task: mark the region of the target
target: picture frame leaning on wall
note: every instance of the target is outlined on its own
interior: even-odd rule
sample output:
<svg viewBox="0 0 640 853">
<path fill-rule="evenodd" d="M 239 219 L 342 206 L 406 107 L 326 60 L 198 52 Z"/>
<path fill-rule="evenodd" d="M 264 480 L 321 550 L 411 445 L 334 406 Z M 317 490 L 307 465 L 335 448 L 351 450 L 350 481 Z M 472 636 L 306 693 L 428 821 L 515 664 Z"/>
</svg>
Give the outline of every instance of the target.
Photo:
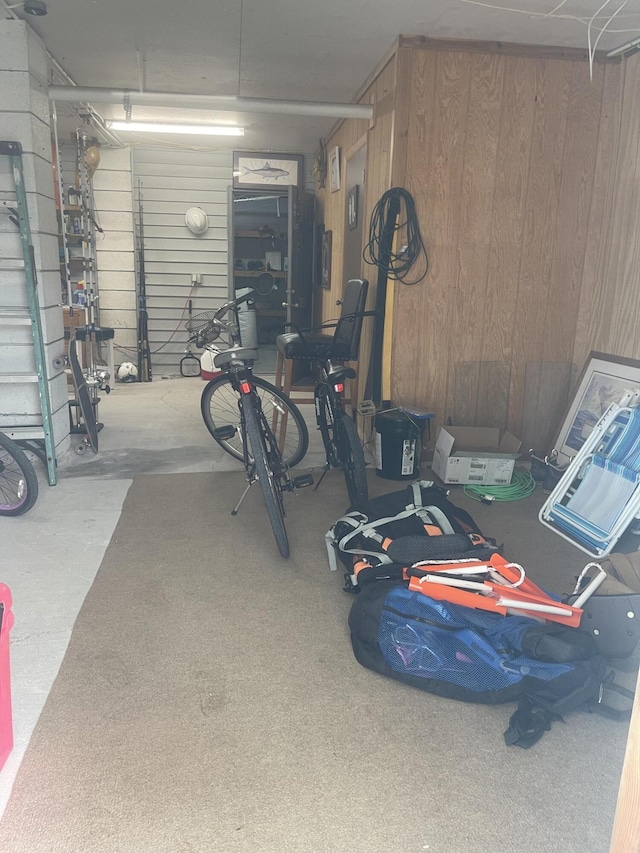
<svg viewBox="0 0 640 853">
<path fill-rule="evenodd" d="M 558 452 L 558 463 L 565 464 L 577 454 L 589 434 L 612 402 L 619 402 L 626 390 L 640 390 L 640 361 L 633 359 L 592 351 L 589 356 L 579 379 L 573 399 L 568 409 L 553 446 Z"/>
</svg>

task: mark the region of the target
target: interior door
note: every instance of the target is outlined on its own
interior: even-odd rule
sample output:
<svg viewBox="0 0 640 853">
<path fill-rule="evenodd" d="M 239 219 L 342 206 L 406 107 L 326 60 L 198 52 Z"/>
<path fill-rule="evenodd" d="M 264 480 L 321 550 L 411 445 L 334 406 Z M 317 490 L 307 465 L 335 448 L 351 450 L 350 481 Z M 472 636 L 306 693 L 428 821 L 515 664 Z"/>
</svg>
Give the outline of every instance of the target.
<svg viewBox="0 0 640 853">
<path fill-rule="evenodd" d="M 307 193 L 291 186 L 289 194 L 289 274 L 287 280 L 287 296 L 286 300 L 287 322 L 295 324 L 298 328 L 307 328 L 311 326 L 312 316 L 312 295 L 313 291 L 312 272 L 313 208 L 313 198 Z"/>
<path fill-rule="evenodd" d="M 260 191 L 234 190 L 231 197 L 230 262 L 233 280 L 233 294 L 245 288 L 253 288 L 258 346 L 273 346 L 277 335 L 284 331 L 287 317 L 288 269 L 288 260 L 290 253 L 290 202 L 286 187 L 270 191 Z"/>
</svg>

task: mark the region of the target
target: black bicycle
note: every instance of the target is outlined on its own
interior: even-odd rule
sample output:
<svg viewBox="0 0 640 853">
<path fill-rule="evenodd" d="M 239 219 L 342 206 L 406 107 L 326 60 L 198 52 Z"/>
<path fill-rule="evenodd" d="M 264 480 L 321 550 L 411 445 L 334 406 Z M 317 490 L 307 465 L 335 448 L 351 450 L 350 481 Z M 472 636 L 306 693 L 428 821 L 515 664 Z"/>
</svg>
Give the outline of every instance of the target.
<svg viewBox="0 0 640 853">
<path fill-rule="evenodd" d="M 19 445 L 5 434 L 0 431 L 0 515 L 9 516 L 15 516 L 25 513 L 35 504 L 38 494 L 38 482 L 35 470 L 29 459 Z"/>
<path fill-rule="evenodd" d="M 326 464 L 318 485 L 330 467 L 342 469 L 351 505 L 356 505 L 368 500 L 368 489 L 364 453 L 354 420 L 346 412 L 343 405 L 343 394 L 346 380 L 356 378 L 356 371 L 351 367 L 333 364 L 328 358 L 321 367 L 321 377 L 317 382 L 314 389 L 314 396 L 316 419 L 323 441 L 326 457 Z"/>
<path fill-rule="evenodd" d="M 244 447 L 240 424 L 239 394 L 236 385 L 226 371 L 220 370 L 220 374 L 208 382 L 201 395 L 201 412 L 206 427 L 219 446 L 237 460 L 242 461 L 244 457 Z M 278 388 L 262 378 L 251 374 L 255 393 L 260 399 L 262 410 L 268 418 L 272 432 L 277 437 L 278 447 L 286 464 L 292 468 L 299 464 L 307 453 L 309 442 L 308 430 L 304 419 L 297 406 Z M 251 293 L 228 302 L 215 312 L 203 312 L 195 315 L 186 322 L 189 340 L 214 354 L 214 358 L 223 351 L 216 343 L 225 333 L 232 348 L 240 347 L 240 338 L 237 312 L 239 305 L 251 298 Z"/>
<path fill-rule="evenodd" d="M 253 375 L 253 366 L 258 357 L 257 350 L 240 346 L 237 316 L 238 304 L 250 297 L 245 296 L 228 303 L 217 311 L 195 315 L 187 324 L 190 342 L 214 352 L 214 363 L 221 375 L 210 381 L 203 391 L 201 406 L 204 421 L 216 442 L 229 454 L 243 462 L 249 483 L 231 514 L 236 515 L 251 485 L 258 479 L 276 542 L 283 557 L 288 557 L 290 552 L 285 523 L 283 492 L 314 484 L 311 473 L 293 477 L 289 469 L 302 459 L 308 447 L 308 431 L 303 418 L 297 407 L 273 385 Z M 228 332 L 233 346 L 223 351 L 213 344 L 223 333 Z"/>
</svg>

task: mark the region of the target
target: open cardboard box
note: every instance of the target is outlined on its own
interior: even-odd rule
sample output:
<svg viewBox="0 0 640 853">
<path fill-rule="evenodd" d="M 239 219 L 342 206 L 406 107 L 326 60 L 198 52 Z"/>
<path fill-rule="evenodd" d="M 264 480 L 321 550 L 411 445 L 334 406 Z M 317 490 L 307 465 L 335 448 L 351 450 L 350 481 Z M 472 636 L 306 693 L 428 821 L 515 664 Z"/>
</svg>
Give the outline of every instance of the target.
<svg viewBox="0 0 640 853">
<path fill-rule="evenodd" d="M 481 427 L 446 426 L 441 428 L 435 445 L 432 470 L 444 483 L 459 484 L 507 485 L 511 482 L 515 461 L 519 454 L 521 441 L 507 431 L 502 431 L 497 428 Z"/>
</svg>

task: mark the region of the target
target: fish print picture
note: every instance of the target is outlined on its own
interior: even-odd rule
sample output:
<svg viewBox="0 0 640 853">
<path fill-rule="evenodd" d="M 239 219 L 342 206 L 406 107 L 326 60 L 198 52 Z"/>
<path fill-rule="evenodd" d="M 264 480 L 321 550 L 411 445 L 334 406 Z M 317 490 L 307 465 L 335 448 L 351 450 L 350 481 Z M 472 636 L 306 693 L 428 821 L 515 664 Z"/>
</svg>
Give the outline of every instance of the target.
<svg viewBox="0 0 640 853">
<path fill-rule="evenodd" d="M 245 169 L 244 175 L 250 174 L 254 175 L 258 175 L 263 178 L 272 178 L 276 180 L 285 178 L 289 175 L 288 171 L 272 166 L 267 162 L 265 162 L 264 167 L 257 169 Z"/>
<path fill-rule="evenodd" d="M 239 188 L 258 188 L 264 186 L 275 186 L 282 187 L 299 185 L 302 172 L 302 157 L 298 155 L 234 152 L 234 187 Z"/>
</svg>

